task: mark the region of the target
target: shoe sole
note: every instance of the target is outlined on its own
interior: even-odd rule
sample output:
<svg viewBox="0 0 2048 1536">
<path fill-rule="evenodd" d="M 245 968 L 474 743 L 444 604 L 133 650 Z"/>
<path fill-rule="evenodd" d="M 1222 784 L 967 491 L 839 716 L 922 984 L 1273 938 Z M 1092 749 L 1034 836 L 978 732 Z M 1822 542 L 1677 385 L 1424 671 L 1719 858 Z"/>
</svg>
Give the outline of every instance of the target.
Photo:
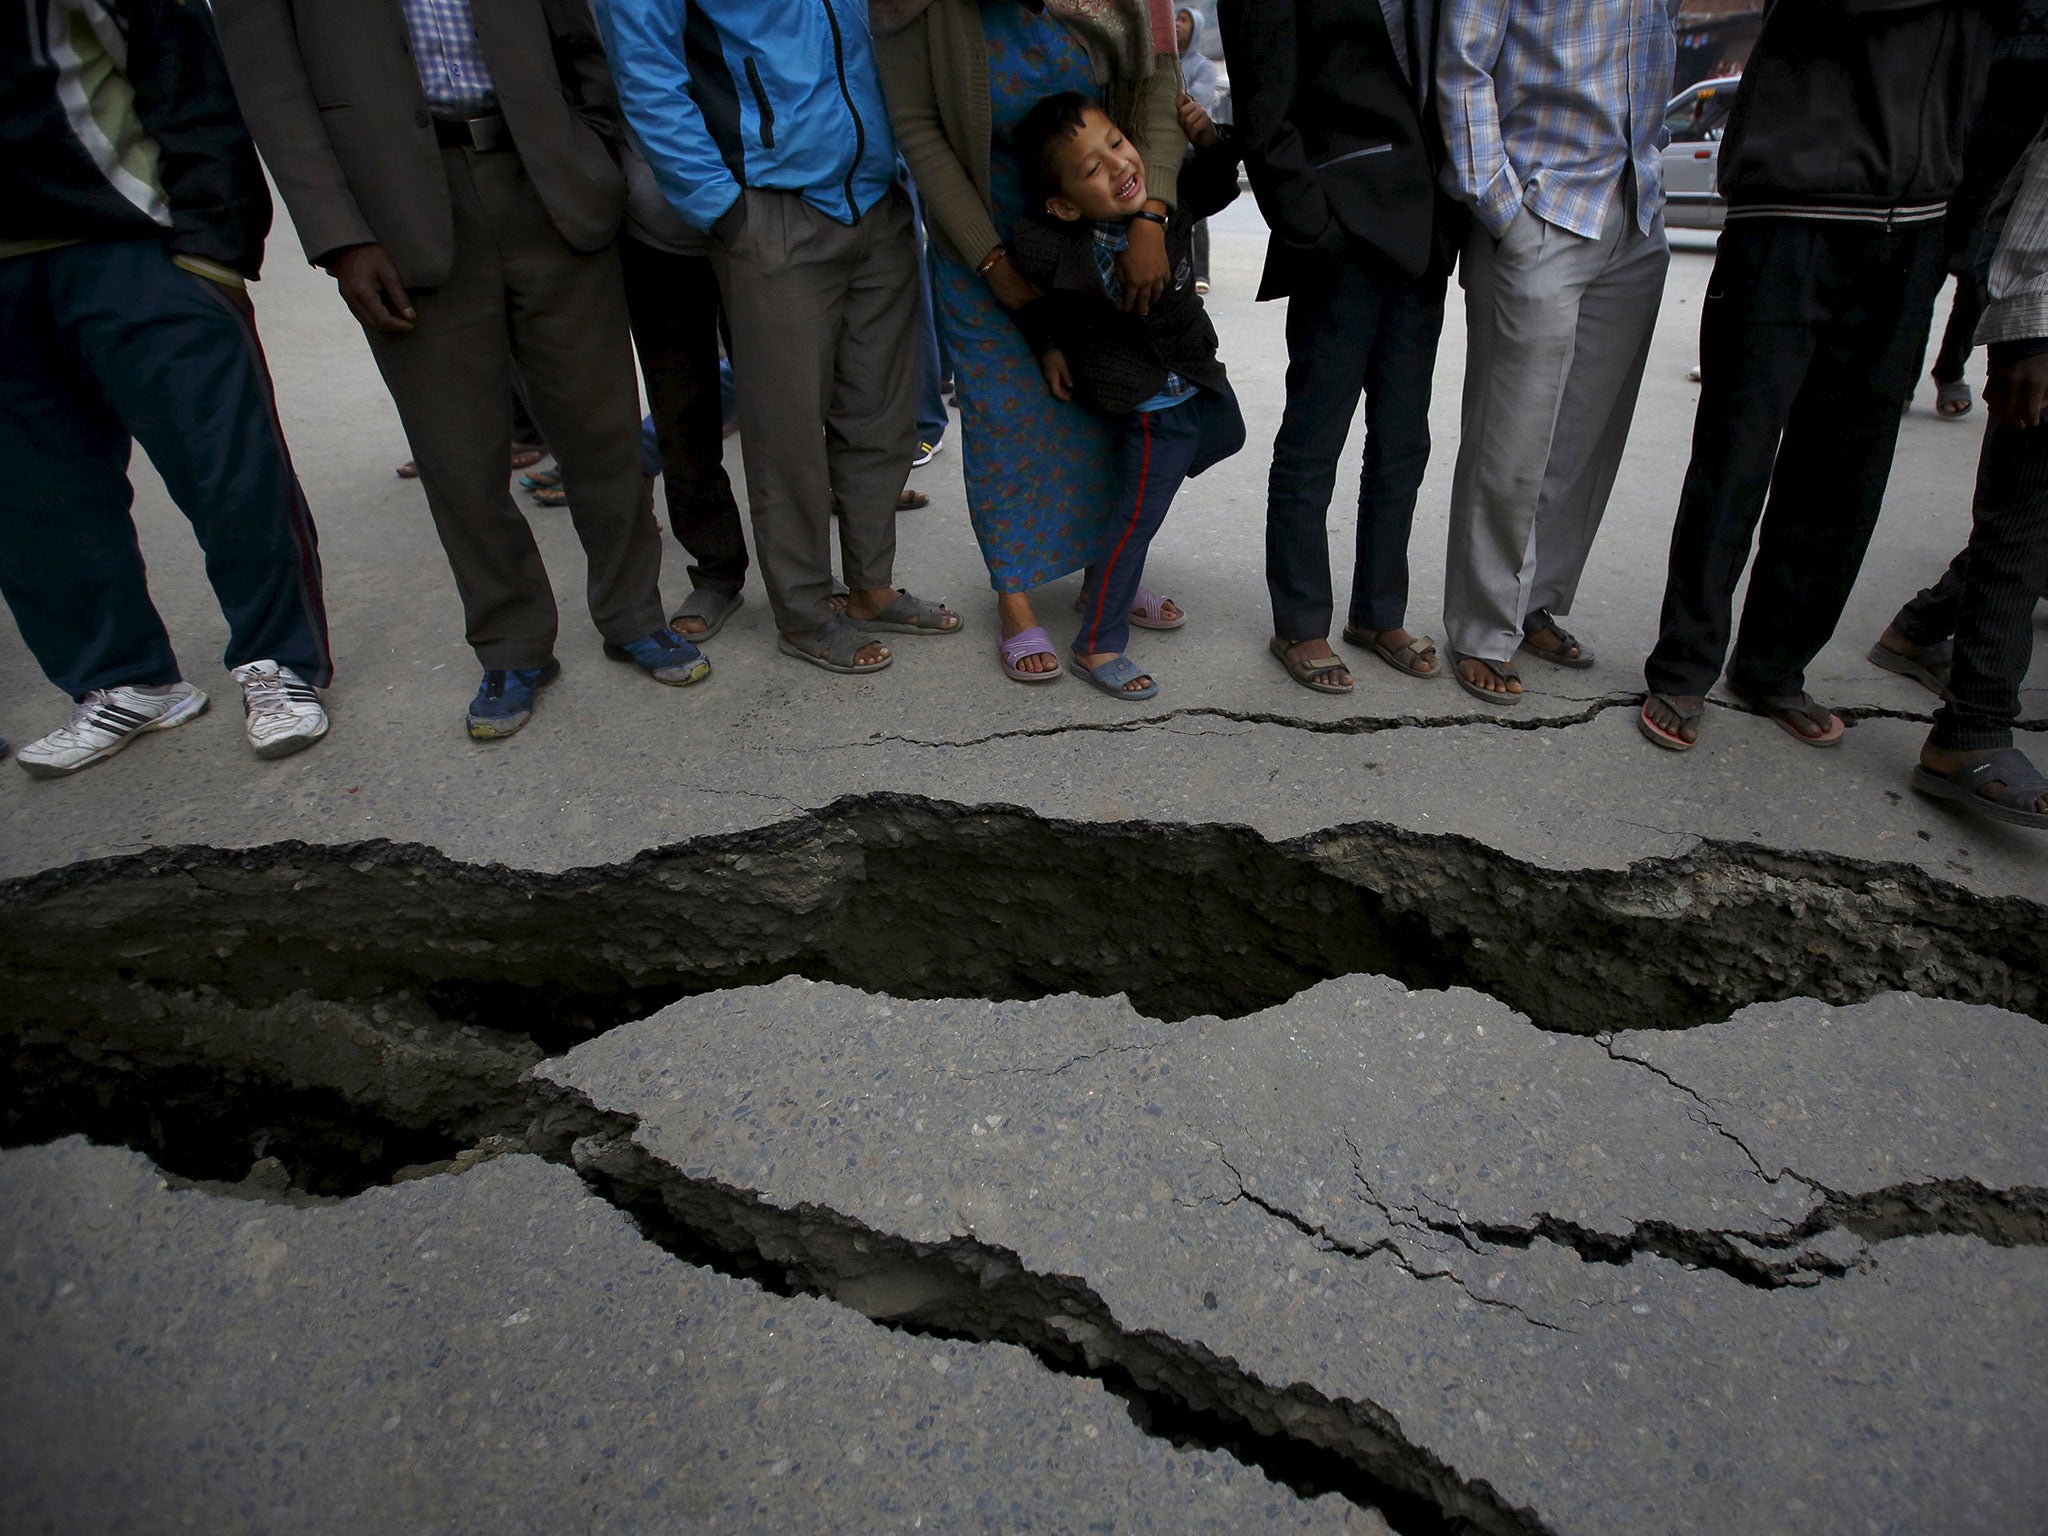
<svg viewBox="0 0 2048 1536">
<path fill-rule="evenodd" d="M 203 714 L 211 702 L 204 691 L 196 690 L 192 697 L 165 715 L 119 738 L 107 746 L 72 764 L 58 765 L 39 763 L 18 755 L 20 766 L 32 777 L 50 779 L 65 777 L 101 762 L 117 754 L 138 737 L 146 733 L 176 728 Z"/>
<path fill-rule="evenodd" d="M 654 681 L 665 686 L 684 687 L 699 683 L 710 676 L 712 669 L 709 658 L 703 658 L 684 675 L 669 676 L 665 677 L 641 667 L 636 658 L 621 648 L 606 644 L 603 653 L 610 659 L 633 665 Z M 694 643 L 694 637 L 678 636 L 678 638 Z"/>
<path fill-rule="evenodd" d="M 261 760 L 273 761 L 296 754 L 321 740 L 328 733 L 329 725 L 324 721 L 318 731 L 310 733 L 298 733 L 261 745 L 251 744 L 254 755 Z"/>
<path fill-rule="evenodd" d="M 530 709 L 514 722 L 498 721 L 466 716 L 467 733 L 472 740 L 485 741 L 504 739 L 516 734 L 531 721 L 534 711 Z M 558 661 L 551 660 L 536 683 L 535 694 L 559 679 L 563 672 Z"/>
</svg>

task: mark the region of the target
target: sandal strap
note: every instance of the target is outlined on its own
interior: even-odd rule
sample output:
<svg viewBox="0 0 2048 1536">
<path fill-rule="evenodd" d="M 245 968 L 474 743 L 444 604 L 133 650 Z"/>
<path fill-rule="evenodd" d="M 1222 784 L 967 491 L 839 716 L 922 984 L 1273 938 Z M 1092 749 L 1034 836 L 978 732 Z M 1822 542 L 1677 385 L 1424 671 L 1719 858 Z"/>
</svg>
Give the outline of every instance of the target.
<svg viewBox="0 0 2048 1536">
<path fill-rule="evenodd" d="M 1994 781 L 2001 782 L 2005 788 L 1992 799 L 1996 803 L 2016 809 L 2030 809 L 2048 788 L 2048 781 L 2023 752 L 2016 748 L 2003 748 L 1949 776 L 1952 782 L 1979 795 L 1984 785 Z"/>
<path fill-rule="evenodd" d="M 1044 654 L 1053 656 L 1057 661 L 1057 653 L 1049 633 L 1042 627 L 1034 626 L 1002 640 L 999 649 L 1004 659 L 1014 664 L 1029 656 Z"/>
<path fill-rule="evenodd" d="M 895 598 L 866 622 L 913 624 L 918 627 L 939 630 L 944 629 L 943 618 L 945 611 L 943 603 L 916 597 L 900 587 Z"/>
<path fill-rule="evenodd" d="M 875 638 L 849 619 L 835 616 L 822 622 L 814 628 L 788 637 L 791 644 L 823 656 L 837 665 L 852 666 L 857 652 L 865 646 L 875 642 Z"/>
<path fill-rule="evenodd" d="M 1682 722 L 1688 722 L 1702 718 L 1705 713 L 1705 702 L 1689 708 L 1681 706 L 1669 695 L 1658 691 L 1652 691 L 1647 695 L 1646 702 L 1656 701 L 1661 703 Z"/>
</svg>

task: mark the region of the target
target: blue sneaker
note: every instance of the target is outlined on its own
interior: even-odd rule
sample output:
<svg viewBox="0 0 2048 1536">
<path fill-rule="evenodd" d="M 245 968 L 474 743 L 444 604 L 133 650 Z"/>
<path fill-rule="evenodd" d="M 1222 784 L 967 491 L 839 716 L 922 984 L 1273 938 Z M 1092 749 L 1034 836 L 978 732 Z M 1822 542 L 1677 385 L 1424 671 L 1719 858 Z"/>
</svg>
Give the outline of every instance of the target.
<svg viewBox="0 0 2048 1536">
<path fill-rule="evenodd" d="M 513 735 L 531 719 L 537 690 L 556 680 L 562 674 L 559 662 L 551 658 L 543 667 L 528 669 L 494 669 L 485 671 L 481 685 L 469 708 L 467 719 L 468 734 L 475 740 L 495 740 Z"/>
<path fill-rule="evenodd" d="M 700 649 L 688 639 L 665 627 L 660 630 L 623 644 L 605 643 L 604 654 L 610 658 L 635 664 L 658 682 L 671 686 L 685 686 L 699 682 L 711 675 L 711 665 Z"/>
</svg>

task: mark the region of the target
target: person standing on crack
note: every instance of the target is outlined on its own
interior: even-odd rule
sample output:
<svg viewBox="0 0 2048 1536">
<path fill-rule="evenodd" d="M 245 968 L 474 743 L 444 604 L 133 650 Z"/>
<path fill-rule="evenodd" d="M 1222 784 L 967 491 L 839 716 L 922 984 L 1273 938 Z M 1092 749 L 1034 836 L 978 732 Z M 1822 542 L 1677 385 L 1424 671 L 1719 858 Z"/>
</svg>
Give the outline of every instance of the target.
<svg viewBox="0 0 2048 1536">
<path fill-rule="evenodd" d="M 611 87 L 584 0 L 412 0 L 366 7 L 353 0 L 215 0 L 221 35 L 244 112 L 291 211 L 308 258 L 334 275 L 397 406 L 463 606 L 467 639 L 484 673 L 464 723 L 473 740 L 506 738 L 531 720 L 538 690 L 560 676 L 554 591 L 532 531 L 509 493 L 511 367 L 516 354 L 536 419 L 562 467 L 572 520 L 588 561 L 587 602 L 607 656 L 636 666 L 657 682 L 680 687 L 710 675 L 702 653 L 668 628 L 658 588 L 662 541 L 645 498 L 637 457 L 638 395 L 616 240 L 627 189 L 606 140 Z"/>
<path fill-rule="evenodd" d="M 1779 0 L 1767 12 L 1732 108 L 1717 175 L 1728 210 L 1701 316 L 1701 388 L 1690 458 L 1671 539 L 1658 639 L 1643 669 L 1648 690 L 1637 724 L 1652 745 L 1683 753 L 1697 742 L 1708 691 L 1722 675 L 1736 700 L 1810 748 L 1837 746 L 1847 725 L 1805 692 L 1805 670 L 1836 630 L 1881 510 L 1900 425 L 1945 275 L 1943 219 L 1986 82 L 1998 24 L 2012 12 L 2012 0 Z M 1742 619 L 1730 650 L 1734 594 L 1756 539 Z"/>
<path fill-rule="evenodd" d="M 1272 233 L 1257 299 L 1287 299 L 1286 407 L 1272 453 L 1266 508 L 1266 573 L 1273 620 L 1272 650 L 1292 679 L 1315 692 L 1349 693 L 1354 676 L 1329 642 L 1334 606 L 1327 521 L 1338 465 L 1363 393 L 1366 434 L 1357 508 L 1354 571 L 1343 637 L 1411 678 L 1435 678 L 1441 669 L 1432 640 L 1406 631 L 1409 530 L 1430 450 L 1428 411 L 1447 280 L 1467 219 L 1462 208 L 1437 187 L 1445 157 L 1435 98 L 1436 0 L 1385 0 L 1365 5 L 1329 0 L 1224 0 L 1217 15 L 1234 68 L 1232 106 L 1254 193 Z"/>
<path fill-rule="evenodd" d="M 894 659 L 877 634 L 936 636 L 959 632 L 959 615 L 894 587 L 897 500 L 915 449 L 917 251 L 861 0 L 825 0 L 799 7 L 761 5 L 757 0 L 598 0 L 624 116 L 660 186 L 685 222 L 707 233 L 731 332 L 743 452 L 757 556 L 784 654 L 842 675 L 875 673 Z M 847 595 L 834 599 L 830 548 L 835 513 Z"/>
<path fill-rule="evenodd" d="M 151 596 L 131 514 L 130 452 L 140 441 L 206 553 L 206 573 L 230 629 L 225 661 L 242 691 L 247 739 L 259 758 L 277 758 L 310 746 L 329 730 L 318 692 L 333 676 L 315 528 L 285 443 L 246 285 L 258 274 L 272 203 L 205 8 L 162 0 L 74 0 L 64 7 L 9 6 L 0 24 L 0 86 L 7 100 L 7 149 L 0 166 L 0 450 L 18 477 L 0 507 L 0 589 L 43 673 L 75 701 L 68 723 L 19 749 L 18 763 L 33 776 L 60 777 L 105 760 L 143 734 L 182 726 L 207 708 L 207 695 L 185 680 Z"/>
<path fill-rule="evenodd" d="M 1468 340 L 1460 447 L 1451 492 L 1443 616 L 1456 679 L 1466 692 L 1490 705 L 1513 705 L 1523 690 L 1512 661 L 1519 650 L 1559 667 L 1589 668 L 1594 656 L 1556 621 L 1570 611 L 1625 448 L 1670 262 L 1663 216 L 1663 121 L 1677 56 L 1673 22 L 1680 0 L 1447 0 L 1439 53 L 1439 99 L 1449 159 L 1445 183 L 1473 209 L 1475 223 L 1461 253 Z"/>
</svg>

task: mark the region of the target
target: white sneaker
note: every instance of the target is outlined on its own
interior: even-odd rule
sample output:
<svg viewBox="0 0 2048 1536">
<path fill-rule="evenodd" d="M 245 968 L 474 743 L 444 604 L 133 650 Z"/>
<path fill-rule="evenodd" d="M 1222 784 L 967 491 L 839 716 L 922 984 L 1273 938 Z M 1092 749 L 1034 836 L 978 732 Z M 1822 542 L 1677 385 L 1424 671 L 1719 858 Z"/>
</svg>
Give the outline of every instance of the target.
<svg viewBox="0 0 2048 1536">
<path fill-rule="evenodd" d="M 110 757 L 143 732 L 175 728 L 197 717 L 207 708 L 208 696 L 189 682 L 153 687 L 121 686 L 90 692 L 75 707 L 68 724 L 20 748 L 17 761 L 32 776 L 49 778 L 67 775 Z"/>
<path fill-rule="evenodd" d="M 317 691 L 288 668 L 268 659 L 233 668 L 231 674 L 242 688 L 247 738 L 257 757 L 265 759 L 278 759 L 309 747 L 326 734 L 330 725 Z"/>
</svg>

